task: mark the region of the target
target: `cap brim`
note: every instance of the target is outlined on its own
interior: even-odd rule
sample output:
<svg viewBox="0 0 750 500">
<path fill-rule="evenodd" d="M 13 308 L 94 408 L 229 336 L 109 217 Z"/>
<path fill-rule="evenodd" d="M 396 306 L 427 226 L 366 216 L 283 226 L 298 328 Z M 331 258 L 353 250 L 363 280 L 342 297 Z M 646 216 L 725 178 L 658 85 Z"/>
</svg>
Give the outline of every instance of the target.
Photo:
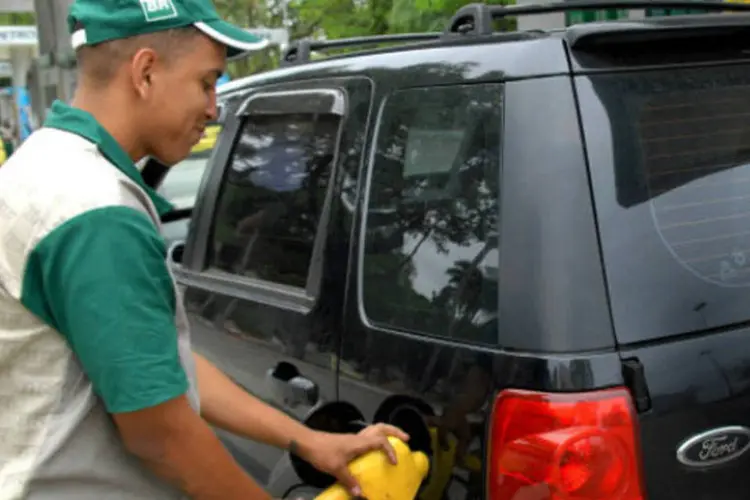
<svg viewBox="0 0 750 500">
<path fill-rule="evenodd" d="M 227 47 L 227 56 L 230 58 L 249 52 L 265 48 L 268 44 L 268 40 L 261 38 L 223 20 L 216 20 L 205 22 L 198 22 L 194 24 L 195 27 L 209 37 Z"/>
</svg>

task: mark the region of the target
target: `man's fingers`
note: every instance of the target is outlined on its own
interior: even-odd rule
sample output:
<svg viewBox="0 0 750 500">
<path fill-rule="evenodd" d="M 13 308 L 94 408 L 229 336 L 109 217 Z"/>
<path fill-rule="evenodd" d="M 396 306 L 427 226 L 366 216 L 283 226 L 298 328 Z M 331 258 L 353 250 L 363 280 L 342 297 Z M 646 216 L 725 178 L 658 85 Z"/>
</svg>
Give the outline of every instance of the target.
<svg viewBox="0 0 750 500">
<path fill-rule="evenodd" d="M 397 465 L 397 458 L 395 450 L 391 444 L 385 436 L 381 436 L 379 439 L 379 445 L 378 447 L 382 449 L 387 455 L 389 460 L 393 465 Z"/>
<path fill-rule="evenodd" d="M 409 439 L 409 435 L 400 429 L 394 426 L 387 424 L 379 424 L 379 431 L 387 436 L 392 436 L 397 438 L 407 443 Z"/>
<path fill-rule="evenodd" d="M 362 492 L 360 487 L 355 477 L 352 475 L 347 466 L 342 466 L 338 471 L 336 475 L 341 484 L 348 490 L 352 496 L 357 497 L 362 496 Z"/>
<path fill-rule="evenodd" d="M 372 450 L 380 449 L 386 453 L 390 462 L 395 465 L 397 462 L 397 458 L 395 450 L 387 438 L 393 436 L 405 442 L 409 441 L 409 435 L 397 427 L 382 423 L 380 423 L 367 428 L 363 432 L 363 436 L 368 436 L 368 439 L 363 443 L 366 449 L 361 451 L 361 453 Z"/>
</svg>

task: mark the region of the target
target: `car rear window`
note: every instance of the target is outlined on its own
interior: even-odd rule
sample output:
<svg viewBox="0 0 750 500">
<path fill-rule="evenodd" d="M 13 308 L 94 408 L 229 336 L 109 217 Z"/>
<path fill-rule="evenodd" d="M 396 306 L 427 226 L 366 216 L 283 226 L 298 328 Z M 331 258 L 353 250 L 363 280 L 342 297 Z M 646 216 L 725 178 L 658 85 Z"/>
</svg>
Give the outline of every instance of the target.
<svg viewBox="0 0 750 500">
<path fill-rule="evenodd" d="M 728 326 L 750 320 L 750 66 L 744 65 L 579 77 L 577 83 L 580 92 L 584 130 L 588 150 L 604 259 L 617 337 L 620 342 L 634 342 Z"/>
</svg>

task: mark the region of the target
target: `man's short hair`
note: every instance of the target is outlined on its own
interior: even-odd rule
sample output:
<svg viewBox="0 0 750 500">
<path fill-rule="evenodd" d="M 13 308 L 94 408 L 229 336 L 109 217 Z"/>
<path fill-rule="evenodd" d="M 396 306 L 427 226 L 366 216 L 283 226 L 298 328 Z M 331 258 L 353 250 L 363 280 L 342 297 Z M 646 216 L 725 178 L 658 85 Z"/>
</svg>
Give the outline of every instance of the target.
<svg viewBox="0 0 750 500">
<path fill-rule="evenodd" d="M 189 48 L 191 40 L 202 33 L 192 26 L 188 26 L 116 40 L 109 41 L 94 45 L 80 47 L 76 52 L 77 63 L 79 74 L 85 79 L 91 83 L 99 85 L 106 85 L 111 82 L 120 66 L 126 62 L 139 50 L 143 48 L 151 48 L 169 61 L 180 56 Z"/>
</svg>

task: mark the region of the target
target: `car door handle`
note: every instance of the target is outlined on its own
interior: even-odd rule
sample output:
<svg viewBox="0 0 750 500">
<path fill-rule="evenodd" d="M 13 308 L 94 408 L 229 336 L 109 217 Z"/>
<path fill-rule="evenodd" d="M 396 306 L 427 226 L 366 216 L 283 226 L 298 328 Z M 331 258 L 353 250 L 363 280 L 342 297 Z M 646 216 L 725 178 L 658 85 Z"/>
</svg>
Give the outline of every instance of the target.
<svg viewBox="0 0 750 500">
<path fill-rule="evenodd" d="M 280 404 L 293 408 L 300 406 L 315 406 L 318 402 L 320 397 L 320 393 L 318 385 L 307 377 L 303 376 L 293 364 L 283 361 L 267 371 L 266 377 L 267 385 L 274 399 Z"/>
</svg>

